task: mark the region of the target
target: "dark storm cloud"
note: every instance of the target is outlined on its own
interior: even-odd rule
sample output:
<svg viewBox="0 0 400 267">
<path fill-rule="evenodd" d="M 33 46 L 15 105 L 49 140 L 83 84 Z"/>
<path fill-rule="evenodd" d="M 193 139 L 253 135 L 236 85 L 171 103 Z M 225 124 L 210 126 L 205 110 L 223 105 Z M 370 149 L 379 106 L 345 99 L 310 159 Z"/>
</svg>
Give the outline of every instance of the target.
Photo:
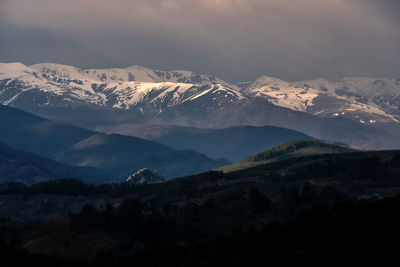
<svg viewBox="0 0 400 267">
<path fill-rule="evenodd" d="M 0 0 L 0 61 L 19 61 L 29 64 L 50 61 L 86 67 L 101 67 L 139 65 L 163 69 L 189 69 L 200 72 L 217 74 L 225 79 L 235 81 L 253 79 L 261 75 L 277 76 L 284 79 L 295 80 L 323 77 L 334 79 L 345 76 L 378 76 L 393 77 L 400 72 L 400 49 L 398 45 L 400 38 L 399 1 L 395 0 L 263 0 L 116 0 L 112 1 L 98 0 Z"/>
<path fill-rule="evenodd" d="M 398 0 L 378 0 L 380 1 L 374 0 L 364 0 L 367 1 L 369 5 L 371 5 L 375 7 L 382 12 L 384 16 L 388 16 L 389 19 L 393 19 L 396 23 L 400 23 L 400 15 L 399 17 L 400 9 L 400 1 Z M 359 0 L 361 4 L 363 0 Z"/>
</svg>

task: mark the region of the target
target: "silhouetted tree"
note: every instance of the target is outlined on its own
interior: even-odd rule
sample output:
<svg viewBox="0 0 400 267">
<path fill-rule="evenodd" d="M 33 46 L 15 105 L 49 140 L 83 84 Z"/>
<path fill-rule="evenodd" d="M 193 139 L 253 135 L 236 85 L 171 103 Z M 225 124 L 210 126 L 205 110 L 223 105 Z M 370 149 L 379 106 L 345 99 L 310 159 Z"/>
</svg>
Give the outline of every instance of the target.
<svg viewBox="0 0 400 267">
<path fill-rule="evenodd" d="M 287 192 L 288 200 L 291 202 L 298 202 L 300 199 L 300 190 L 298 186 L 296 185 L 289 187 L 288 191 Z"/>
<path fill-rule="evenodd" d="M 315 201 L 317 197 L 317 186 L 314 185 L 310 183 L 305 183 L 302 189 L 301 195 L 301 199 L 305 201 Z"/>
<path fill-rule="evenodd" d="M 269 199 L 256 188 L 251 188 L 249 192 L 248 201 L 250 208 L 251 211 L 255 213 L 261 213 L 268 209 L 269 209 L 271 202 Z"/>
<path fill-rule="evenodd" d="M 323 199 L 333 200 L 337 200 L 343 198 L 343 193 L 337 189 L 334 185 L 326 185 L 328 186 L 324 186 L 321 190 L 321 192 L 320 194 Z"/>
<path fill-rule="evenodd" d="M 128 199 L 123 202 L 116 210 L 115 208 L 113 219 L 114 217 L 114 222 L 115 226 L 119 228 L 122 231 L 132 232 L 137 228 L 141 221 L 142 215 L 142 204 L 139 200 L 135 199 Z"/>
</svg>

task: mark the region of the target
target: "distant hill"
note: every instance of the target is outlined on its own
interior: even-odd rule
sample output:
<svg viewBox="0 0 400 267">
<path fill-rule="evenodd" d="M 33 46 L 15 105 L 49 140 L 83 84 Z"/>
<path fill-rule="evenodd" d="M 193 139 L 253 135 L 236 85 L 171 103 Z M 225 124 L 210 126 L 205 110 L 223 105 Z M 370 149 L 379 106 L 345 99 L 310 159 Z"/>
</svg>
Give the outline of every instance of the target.
<svg viewBox="0 0 400 267">
<path fill-rule="evenodd" d="M 329 143 L 325 143 L 320 141 L 314 140 L 298 140 L 289 142 L 279 145 L 250 157 L 238 163 L 225 166 L 217 169 L 225 172 L 229 172 L 239 170 L 256 166 L 281 160 L 305 156 L 327 154 L 344 153 L 353 152 L 357 152 L 358 150 L 348 147 Z"/>
<path fill-rule="evenodd" d="M 0 143 L 0 183 L 7 182 L 17 182 L 27 184 L 37 183 L 42 181 L 63 178 L 70 178 L 72 177 L 79 178 L 84 181 L 90 183 L 103 183 L 108 181 L 101 173 L 101 171 L 90 168 L 87 168 L 71 166 L 60 163 L 53 160 L 38 156 L 34 154 L 15 150 L 10 147 Z"/>
<path fill-rule="evenodd" d="M 269 126 L 260 127 L 246 126 L 239 126 L 221 129 L 205 129 L 190 127 L 183 127 L 167 125 L 152 125 L 122 124 L 98 128 L 98 130 L 109 133 L 113 132 L 123 134 L 136 136 L 152 140 L 172 147 L 178 149 L 188 149 L 203 153 L 213 158 L 224 158 L 232 162 L 237 162 L 271 147 L 293 140 L 313 139 L 314 138 L 300 132 L 279 127 Z"/>
<path fill-rule="evenodd" d="M 0 105 L 0 142 L 22 151 L 33 153 L 59 161 L 65 164 L 98 168 L 113 176 L 116 181 L 121 181 L 133 172 L 143 168 L 150 168 L 157 171 L 166 178 L 172 178 L 204 171 L 227 164 L 227 160 L 215 160 L 191 150 L 180 151 L 155 142 L 129 136 L 115 135 L 108 135 L 62 123 L 50 121 L 20 110 Z"/>
</svg>

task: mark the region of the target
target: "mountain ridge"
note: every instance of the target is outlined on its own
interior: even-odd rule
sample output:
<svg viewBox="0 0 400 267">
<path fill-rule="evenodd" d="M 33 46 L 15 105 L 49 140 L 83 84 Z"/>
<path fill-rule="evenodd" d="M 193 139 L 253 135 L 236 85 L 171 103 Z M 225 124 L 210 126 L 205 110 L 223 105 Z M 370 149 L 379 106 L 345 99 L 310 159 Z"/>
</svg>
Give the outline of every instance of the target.
<svg viewBox="0 0 400 267">
<path fill-rule="evenodd" d="M 131 136 L 124 136 L 115 134 L 109 135 L 86 129 L 47 120 L 26 112 L 9 107 L 0 105 L 0 141 L 13 148 L 55 160 L 68 165 L 92 167 L 101 169 L 118 181 L 134 171 L 146 167 L 156 170 L 168 178 L 204 171 L 224 163 L 226 160 L 215 160 L 196 152 L 188 150 L 183 151 L 174 149 L 165 145 Z"/>
<path fill-rule="evenodd" d="M 95 129 L 99 126 L 117 123 L 163 123 L 202 128 L 223 128 L 241 125 L 264 126 L 269 125 L 293 129 L 323 140 L 337 141 L 357 146 L 385 149 L 392 148 L 399 148 L 400 144 L 396 140 L 400 135 L 400 81 L 395 79 L 351 78 L 331 82 L 323 79 L 293 83 L 286 82 L 276 78 L 264 76 L 252 82 L 233 84 L 224 81 L 214 76 L 198 74 L 188 71 L 159 71 L 135 66 L 124 69 L 79 69 L 71 66 L 52 64 L 38 64 L 29 67 L 20 63 L 4 64 L 0 65 L 0 103 L 23 109 L 41 116 Z M 77 116 L 77 109 L 81 110 Z"/>
<path fill-rule="evenodd" d="M 40 156 L 30 153 L 16 150 L 0 142 L 0 183 L 9 182 L 21 182 L 25 184 L 31 184 L 49 180 L 64 178 L 70 178 L 72 177 L 90 183 L 102 183 L 111 181 L 108 177 L 104 176 L 101 171 L 93 168 L 79 167 L 65 164 Z"/>
<path fill-rule="evenodd" d="M 213 158 L 224 158 L 232 162 L 237 162 L 249 156 L 274 146 L 291 140 L 308 139 L 314 139 L 312 137 L 297 131 L 290 130 L 285 128 L 270 126 L 257 127 L 253 126 L 239 126 L 217 129 L 208 129 L 167 125 L 123 125 L 106 126 L 96 129 L 102 132 L 136 136 L 158 142 L 180 150 L 188 149 L 203 153 Z"/>
<path fill-rule="evenodd" d="M 249 157 L 237 163 L 221 167 L 216 169 L 221 171 L 228 172 L 236 171 L 278 161 L 299 157 L 311 156 L 329 154 L 343 153 L 360 152 L 358 149 L 346 146 L 343 146 L 317 140 L 294 140 L 296 141 L 291 141 L 281 144 Z"/>
</svg>

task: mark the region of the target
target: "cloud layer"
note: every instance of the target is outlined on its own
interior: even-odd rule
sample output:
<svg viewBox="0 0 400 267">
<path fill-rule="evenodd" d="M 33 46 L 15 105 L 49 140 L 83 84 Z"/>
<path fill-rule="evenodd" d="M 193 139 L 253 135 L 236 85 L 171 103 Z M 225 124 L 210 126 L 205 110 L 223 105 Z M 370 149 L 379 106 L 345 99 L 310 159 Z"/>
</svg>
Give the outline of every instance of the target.
<svg viewBox="0 0 400 267">
<path fill-rule="evenodd" d="M 398 0 L 263 0 L 112 0 L 0 0 L 0 61 L 21 61 L 27 64 L 42 62 L 57 62 L 85 67 L 119 67 L 137 65 L 163 69 L 188 69 L 205 73 L 214 73 L 225 79 L 234 81 L 251 80 L 263 74 L 290 80 L 298 80 L 321 77 L 334 79 L 346 76 L 377 76 L 394 77 L 400 73 L 400 20 L 398 14 L 400 5 Z"/>
</svg>

